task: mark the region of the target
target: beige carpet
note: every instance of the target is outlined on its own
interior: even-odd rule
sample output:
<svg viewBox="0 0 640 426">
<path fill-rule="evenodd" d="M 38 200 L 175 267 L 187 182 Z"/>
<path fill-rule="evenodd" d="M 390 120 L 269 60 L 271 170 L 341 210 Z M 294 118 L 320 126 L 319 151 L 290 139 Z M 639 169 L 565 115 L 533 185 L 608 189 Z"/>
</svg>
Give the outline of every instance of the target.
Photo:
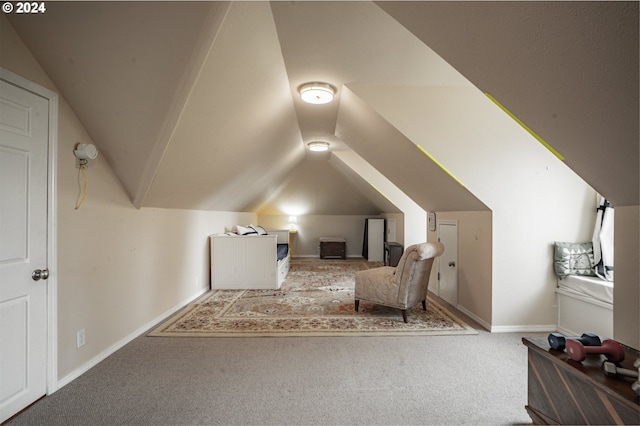
<svg viewBox="0 0 640 426">
<path fill-rule="evenodd" d="M 280 290 L 217 290 L 209 292 L 189 305 L 151 332 L 149 336 L 212 337 L 269 336 L 276 337 L 299 336 L 342 336 L 427 335 L 477 334 L 477 332 L 432 299 L 428 297 L 426 313 L 419 305 L 408 311 L 408 323 L 403 322 L 400 310 L 361 302 L 359 312 L 354 311 L 354 284 L 356 271 L 379 266 L 381 264 L 355 260 L 292 260 L 291 268 Z"/>
</svg>

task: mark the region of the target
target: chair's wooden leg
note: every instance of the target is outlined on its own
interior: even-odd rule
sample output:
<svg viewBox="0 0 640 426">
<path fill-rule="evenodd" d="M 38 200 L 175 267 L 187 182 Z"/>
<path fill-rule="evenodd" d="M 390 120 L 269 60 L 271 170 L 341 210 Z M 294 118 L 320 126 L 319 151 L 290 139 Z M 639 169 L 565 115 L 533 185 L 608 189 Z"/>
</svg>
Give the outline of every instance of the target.
<svg viewBox="0 0 640 426">
<path fill-rule="evenodd" d="M 402 314 L 404 322 L 406 323 L 408 322 L 407 319 L 407 314 L 405 309 L 402 309 Z"/>
<path fill-rule="evenodd" d="M 358 312 L 359 306 L 359 301 L 357 298 L 355 301 L 355 311 Z"/>
<path fill-rule="evenodd" d="M 426 300 L 423 300 L 422 303 L 423 310 L 425 311 L 427 310 L 426 305 Z"/>
</svg>

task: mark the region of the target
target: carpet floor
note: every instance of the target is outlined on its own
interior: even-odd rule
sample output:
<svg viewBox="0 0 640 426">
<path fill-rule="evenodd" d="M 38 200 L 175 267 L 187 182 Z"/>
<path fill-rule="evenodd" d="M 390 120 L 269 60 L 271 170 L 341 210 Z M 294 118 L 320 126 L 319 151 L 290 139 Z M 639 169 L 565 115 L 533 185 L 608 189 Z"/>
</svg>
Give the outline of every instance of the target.
<svg viewBox="0 0 640 426">
<path fill-rule="evenodd" d="M 319 336 L 357 336 L 478 334 L 475 330 L 430 297 L 427 301 L 427 311 L 423 311 L 420 304 L 408 311 L 408 323 L 403 322 L 400 310 L 392 308 L 361 302 L 359 312 L 354 312 L 354 291 L 355 275 L 357 271 L 379 266 L 379 263 L 353 260 L 292 260 L 289 274 L 279 290 L 216 290 L 209 292 L 154 329 L 148 336 L 197 337 L 250 337 L 265 336 L 278 337 L 314 335 Z"/>
</svg>

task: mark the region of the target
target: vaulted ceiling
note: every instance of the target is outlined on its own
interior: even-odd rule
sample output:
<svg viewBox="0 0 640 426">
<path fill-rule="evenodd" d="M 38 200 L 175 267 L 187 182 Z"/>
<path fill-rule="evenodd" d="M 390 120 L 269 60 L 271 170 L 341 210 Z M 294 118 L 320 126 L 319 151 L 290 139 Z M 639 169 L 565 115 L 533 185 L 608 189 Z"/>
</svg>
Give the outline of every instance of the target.
<svg viewBox="0 0 640 426">
<path fill-rule="evenodd" d="M 305 148 L 308 141 L 329 141 L 332 151 L 355 150 L 426 210 L 482 210 L 490 208 L 465 188 L 456 184 L 430 158 L 417 154 L 411 141 L 373 111 L 357 96 L 358 87 L 438 87 L 444 90 L 479 87 L 496 95 L 512 111 L 565 156 L 565 162 L 595 188 L 619 204 L 638 205 L 638 3 L 592 4 L 588 3 L 379 2 L 48 2 L 45 15 L 9 16 L 12 25 L 65 97 L 113 168 L 136 206 L 287 214 L 286 206 L 303 202 L 310 214 L 373 214 L 399 210 L 331 154 L 318 155 Z M 337 88 L 337 98 L 328 105 L 305 105 L 298 96 L 298 86 L 309 81 L 326 81 Z M 601 163 L 618 165 L 602 174 Z M 437 182 L 425 193 L 421 182 Z M 394 158 L 374 164 L 376 158 Z"/>
</svg>

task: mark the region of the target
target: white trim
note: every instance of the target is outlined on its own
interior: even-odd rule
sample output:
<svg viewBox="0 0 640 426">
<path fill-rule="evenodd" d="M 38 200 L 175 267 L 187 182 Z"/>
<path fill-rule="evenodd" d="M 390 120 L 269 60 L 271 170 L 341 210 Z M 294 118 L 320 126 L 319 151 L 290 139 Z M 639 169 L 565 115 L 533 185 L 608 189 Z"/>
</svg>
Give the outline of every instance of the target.
<svg viewBox="0 0 640 426">
<path fill-rule="evenodd" d="M 528 332 L 533 332 L 531 333 L 540 332 L 554 332 L 557 328 L 557 324 L 549 324 L 545 325 L 516 325 L 496 326 L 492 326 L 490 330 L 493 333 L 505 333 Z"/>
<path fill-rule="evenodd" d="M 491 325 L 473 313 L 462 306 L 459 305 L 455 307 L 457 309 L 474 320 L 487 330 L 491 330 Z"/>
<path fill-rule="evenodd" d="M 296 254 L 291 258 L 294 259 L 316 259 L 320 260 L 319 254 Z M 358 259 L 366 261 L 367 259 L 363 258 L 362 255 L 347 255 L 346 257 L 349 259 Z M 327 260 L 341 260 L 341 258 L 337 257 L 331 257 L 326 259 Z"/>
<path fill-rule="evenodd" d="M 562 295 L 588 303 L 597 306 L 604 308 L 608 310 L 613 310 L 613 304 L 598 300 L 591 297 L 587 296 L 574 292 L 568 291 L 562 288 L 557 288 L 555 293 Z"/>
<path fill-rule="evenodd" d="M 493 333 L 504 333 L 527 332 L 552 332 L 557 330 L 557 324 L 541 325 L 518 325 L 496 326 L 492 326 L 488 323 L 480 318 L 479 317 L 462 306 L 458 305 L 457 309 L 477 322 L 483 327 Z"/>
<path fill-rule="evenodd" d="M 68 374 L 57 382 L 57 388 L 59 389 L 68 384 L 83 374 L 132 341 L 136 338 L 147 332 L 152 328 L 159 324 L 211 289 L 203 288 L 197 293 L 184 300 L 155 318 L 114 344 L 109 347 L 79 367 Z"/>
<path fill-rule="evenodd" d="M 442 224 L 449 225 L 453 225 L 458 226 L 459 221 L 458 220 L 448 219 L 441 220 L 437 219 L 436 224 L 438 225 Z M 436 229 L 437 231 L 437 228 Z"/>
<path fill-rule="evenodd" d="M 558 325 L 557 330 L 557 332 L 566 336 L 576 336 L 577 334 L 575 331 L 565 328 L 560 325 Z"/>
<path fill-rule="evenodd" d="M 568 335 L 577 335 L 584 330 L 603 336 L 608 337 L 613 336 L 614 330 L 613 321 L 613 305 L 572 291 L 561 288 L 556 288 L 557 306 L 557 315 L 558 331 Z"/>
<path fill-rule="evenodd" d="M 50 273 L 47 283 L 47 376 L 46 381 L 47 395 L 56 391 L 58 358 L 57 343 L 57 217 L 57 163 L 58 141 L 58 94 L 7 70 L 0 67 L 0 78 L 8 82 L 31 92 L 49 101 L 48 163 L 47 214 L 47 267 Z"/>
</svg>

